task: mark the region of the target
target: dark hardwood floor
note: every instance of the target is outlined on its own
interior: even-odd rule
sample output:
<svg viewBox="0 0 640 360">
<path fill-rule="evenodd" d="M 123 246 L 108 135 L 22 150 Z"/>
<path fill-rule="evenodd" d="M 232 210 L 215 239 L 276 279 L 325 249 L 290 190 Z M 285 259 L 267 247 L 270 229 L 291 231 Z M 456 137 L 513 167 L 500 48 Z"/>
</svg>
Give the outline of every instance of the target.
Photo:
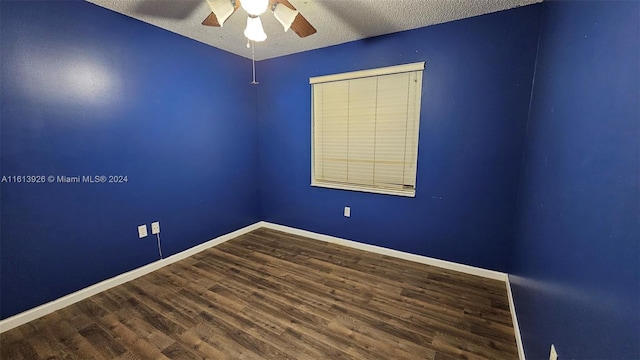
<svg viewBox="0 0 640 360">
<path fill-rule="evenodd" d="M 518 359 L 505 285 L 501 282 L 304 238 L 267 229 L 259 229 L 117 287 L 111 289 L 0 335 L 0 354 L 3 359 L 365 359 Z"/>
</svg>

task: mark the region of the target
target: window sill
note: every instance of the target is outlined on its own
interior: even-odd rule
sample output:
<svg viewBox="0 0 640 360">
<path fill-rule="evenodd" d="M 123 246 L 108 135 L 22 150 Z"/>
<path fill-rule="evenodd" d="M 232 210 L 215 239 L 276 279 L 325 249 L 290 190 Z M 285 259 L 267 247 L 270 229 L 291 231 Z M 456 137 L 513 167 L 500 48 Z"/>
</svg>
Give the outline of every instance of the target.
<svg viewBox="0 0 640 360">
<path fill-rule="evenodd" d="M 415 189 L 407 190 L 399 190 L 379 188 L 335 183 L 320 182 L 312 181 L 311 186 L 314 187 L 318 187 L 336 189 L 343 190 L 364 192 L 380 194 L 400 196 L 409 197 L 415 197 Z"/>
</svg>

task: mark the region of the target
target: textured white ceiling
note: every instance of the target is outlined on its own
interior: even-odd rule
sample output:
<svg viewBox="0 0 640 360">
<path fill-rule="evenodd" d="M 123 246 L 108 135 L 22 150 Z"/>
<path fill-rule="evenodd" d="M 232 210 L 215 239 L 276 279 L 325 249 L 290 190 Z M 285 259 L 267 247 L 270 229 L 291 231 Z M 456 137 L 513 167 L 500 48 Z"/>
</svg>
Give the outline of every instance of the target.
<svg viewBox="0 0 640 360">
<path fill-rule="evenodd" d="M 268 36 L 266 41 L 256 44 L 255 51 L 256 61 L 343 43 L 356 40 L 475 16 L 539 2 L 543 0 L 289 0 L 317 30 L 317 33 L 305 38 L 300 38 L 291 30 L 286 33 L 270 11 L 261 16 L 264 29 Z M 211 11 L 204 0 L 86 0 L 92 3 L 185 36 L 215 47 L 248 58 L 252 57 L 242 30 L 246 25 L 246 12 L 240 9 L 228 19 L 222 28 L 211 27 L 200 25 Z"/>
</svg>

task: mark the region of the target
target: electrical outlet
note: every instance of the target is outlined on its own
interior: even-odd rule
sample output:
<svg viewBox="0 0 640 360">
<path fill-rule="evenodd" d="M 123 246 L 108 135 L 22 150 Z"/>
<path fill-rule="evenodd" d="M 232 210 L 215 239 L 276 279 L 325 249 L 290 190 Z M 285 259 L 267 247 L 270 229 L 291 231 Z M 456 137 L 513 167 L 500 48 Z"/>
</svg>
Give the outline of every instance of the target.
<svg viewBox="0 0 640 360">
<path fill-rule="evenodd" d="M 350 217 L 350 207 L 344 207 L 344 216 L 346 217 Z"/>
<path fill-rule="evenodd" d="M 160 226 L 158 221 L 154 222 L 151 225 L 152 234 L 158 234 L 160 231 Z"/>
<path fill-rule="evenodd" d="M 144 225 L 142 225 L 138 226 L 138 230 L 139 238 L 143 238 L 147 236 L 148 236 L 147 228 L 146 224 Z"/>
<path fill-rule="evenodd" d="M 556 351 L 555 347 L 552 343 L 550 351 L 549 360 L 556 360 L 558 359 L 558 355 Z"/>
</svg>

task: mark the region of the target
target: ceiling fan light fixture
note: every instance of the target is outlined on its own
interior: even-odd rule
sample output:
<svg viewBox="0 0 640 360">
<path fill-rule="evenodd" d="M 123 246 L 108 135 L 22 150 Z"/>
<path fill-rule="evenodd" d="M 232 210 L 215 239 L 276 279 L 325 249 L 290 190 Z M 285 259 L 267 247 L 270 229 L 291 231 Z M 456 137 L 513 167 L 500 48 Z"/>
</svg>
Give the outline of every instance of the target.
<svg viewBox="0 0 640 360">
<path fill-rule="evenodd" d="M 259 17 L 253 17 L 249 16 L 247 19 L 247 26 L 244 31 L 244 35 L 251 41 L 260 42 L 266 40 L 267 36 L 263 29 L 261 21 Z"/>
<path fill-rule="evenodd" d="M 224 22 L 232 15 L 235 9 L 234 4 L 232 0 L 206 0 L 211 10 L 215 15 L 221 27 L 222 27 Z"/>
<path fill-rule="evenodd" d="M 240 4 L 243 9 L 251 16 L 259 16 L 267 10 L 269 4 L 269 0 L 242 0 Z"/>
<path fill-rule="evenodd" d="M 284 32 L 288 31 L 295 19 L 299 12 L 297 10 L 293 10 L 286 6 L 280 3 L 276 3 L 273 8 L 273 12 L 275 17 L 284 28 Z"/>
</svg>

